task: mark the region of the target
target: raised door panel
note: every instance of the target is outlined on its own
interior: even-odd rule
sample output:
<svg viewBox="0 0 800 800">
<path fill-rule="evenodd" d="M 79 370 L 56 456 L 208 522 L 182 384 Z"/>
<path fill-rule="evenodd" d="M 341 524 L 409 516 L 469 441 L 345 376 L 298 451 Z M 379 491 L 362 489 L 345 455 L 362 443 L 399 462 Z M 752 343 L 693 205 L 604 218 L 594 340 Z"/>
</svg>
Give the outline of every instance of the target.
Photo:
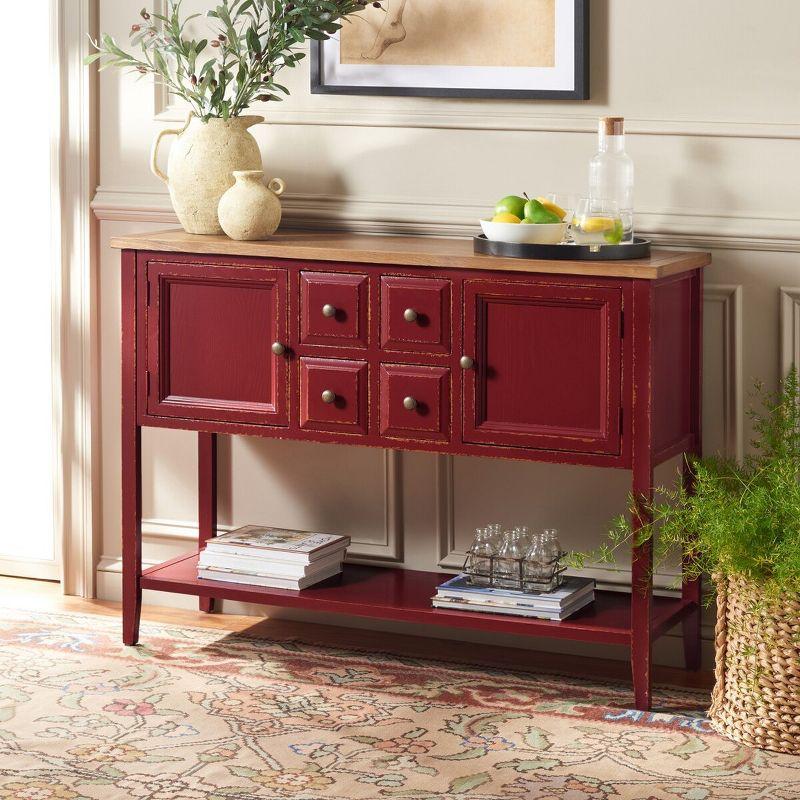
<svg viewBox="0 0 800 800">
<path fill-rule="evenodd" d="M 147 268 L 147 313 L 148 413 L 152 415 L 279 426 L 288 426 L 288 373 L 286 357 L 273 355 L 272 344 L 286 341 L 287 276 L 284 270 L 157 262 L 151 261 Z"/>
<path fill-rule="evenodd" d="M 333 345 L 366 348 L 368 343 L 368 276 L 359 274 L 339 273 L 326 273 L 303 271 L 300 275 L 301 314 L 300 329 L 300 342 L 304 345 Z"/>
<path fill-rule="evenodd" d="M 346 433 L 364 435 L 368 434 L 368 362 L 356 360 L 313 358 L 300 358 L 300 427 L 304 430 Z"/>
<path fill-rule="evenodd" d="M 382 364 L 380 368 L 380 431 L 383 436 L 392 438 L 448 441 L 450 430 L 450 370 L 443 367 L 415 365 Z"/>
<path fill-rule="evenodd" d="M 449 353 L 451 345 L 451 281 L 442 279 L 384 276 L 381 280 L 381 347 L 385 350 L 412 352 Z"/>
<path fill-rule="evenodd" d="M 467 442 L 586 453 L 613 454 L 620 453 L 622 297 L 622 287 L 469 281 L 465 283 L 465 347 L 473 347 L 474 369 L 464 371 L 464 438 Z"/>
</svg>

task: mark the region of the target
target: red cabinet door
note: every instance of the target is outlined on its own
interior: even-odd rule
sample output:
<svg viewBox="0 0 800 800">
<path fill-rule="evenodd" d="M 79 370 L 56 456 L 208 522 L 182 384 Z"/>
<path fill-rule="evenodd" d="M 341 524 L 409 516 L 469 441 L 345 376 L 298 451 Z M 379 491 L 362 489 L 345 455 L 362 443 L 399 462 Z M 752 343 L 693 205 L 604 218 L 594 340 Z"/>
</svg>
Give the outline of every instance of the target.
<svg viewBox="0 0 800 800">
<path fill-rule="evenodd" d="M 148 413 L 152 415 L 279 426 L 288 426 L 288 373 L 286 355 L 273 355 L 272 344 L 286 342 L 287 316 L 287 276 L 284 270 L 150 261 L 146 273 L 148 302 L 147 315 Z"/>
<path fill-rule="evenodd" d="M 474 369 L 464 370 L 464 441 L 475 443 L 602 454 L 620 453 L 621 341 L 622 287 L 526 282 L 512 283 L 465 281 L 465 353 L 474 359 Z"/>
</svg>

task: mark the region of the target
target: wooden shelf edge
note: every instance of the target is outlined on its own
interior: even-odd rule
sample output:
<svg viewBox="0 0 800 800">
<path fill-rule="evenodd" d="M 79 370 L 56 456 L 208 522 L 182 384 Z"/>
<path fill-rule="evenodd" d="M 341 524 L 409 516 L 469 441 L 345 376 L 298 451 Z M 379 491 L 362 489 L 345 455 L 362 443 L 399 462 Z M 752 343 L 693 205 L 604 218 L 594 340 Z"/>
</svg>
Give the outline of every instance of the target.
<svg viewBox="0 0 800 800">
<path fill-rule="evenodd" d="M 346 564 L 344 578 L 331 580 L 302 591 L 279 589 L 197 579 L 196 566 L 199 553 L 195 551 L 152 567 L 144 572 L 141 580 L 143 589 L 225 599 L 267 605 L 296 608 L 394 621 L 444 626 L 545 637 L 599 642 L 629 646 L 631 638 L 630 613 L 630 594 L 598 591 L 595 605 L 561 622 L 502 615 L 433 608 L 429 603 L 436 586 L 452 574 Z M 677 599 L 654 597 L 653 620 L 653 639 L 661 635 L 696 608 L 696 604 Z"/>
</svg>

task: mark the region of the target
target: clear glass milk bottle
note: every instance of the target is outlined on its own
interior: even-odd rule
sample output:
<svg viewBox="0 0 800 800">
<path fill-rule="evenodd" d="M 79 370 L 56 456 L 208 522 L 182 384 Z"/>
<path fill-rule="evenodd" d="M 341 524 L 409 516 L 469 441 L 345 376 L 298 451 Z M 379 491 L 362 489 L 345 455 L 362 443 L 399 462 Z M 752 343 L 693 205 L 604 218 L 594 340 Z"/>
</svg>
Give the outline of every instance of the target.
<svg viewBox="0 0 800 800">
<path fill-rule="evenodd" d="M 607 239 L 608 243 L 633 242 L 634 176 L 634 165 L 632 159 L 625 151 L 624 121 L 623 117 L 602 117 L 599 121 L 599 150 L 590 162 L 589 177 L 590 198 L 598 200 L 604 199 L 616 202 L 619 210 L 622 227 L 622 231 L 614 231 L 614 236 Z"/>
</svg>

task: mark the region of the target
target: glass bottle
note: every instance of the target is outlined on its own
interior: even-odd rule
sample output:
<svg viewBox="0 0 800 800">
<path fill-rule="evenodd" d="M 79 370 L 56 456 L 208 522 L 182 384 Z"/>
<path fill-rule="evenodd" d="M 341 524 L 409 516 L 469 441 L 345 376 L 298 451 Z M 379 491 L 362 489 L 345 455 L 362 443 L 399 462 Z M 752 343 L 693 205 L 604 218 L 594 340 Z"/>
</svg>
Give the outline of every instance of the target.
<svg viewBox="0 0 800 800">
<path fill-rule="evenodd" d="M 561 546 L 558 537 L 558 529 L 545 529 L 543 532 L 543 537 L 545 544 L 546 551 L 550 557 L 550 560 L 555 561 L 559 560 L 561 553 Z"/>
<path fill-rule="evenodd" d="M 523 525 L 515 527 L 515 531 L 519 532 L 520 536 L 520 540 L 523 551 L 527 551 L 531 541 L 530 535 L 530 530 L 528 526 Z"/>
<path fill-rule="evenodd" d="M 634 176 L 634 163 L 625 150 L 624 121 L 623 117 L 602 117 L 599 121 L 599 150 L 590 162 L 589 175 L 589 188 L 590 198 L 597 200 L 604 199 L 616 202 L 619 210 L 622 227 L 620 242 L 633 242 Z"/>
<path fill-rule="evenodd" d="M 546 552 L 543 534 L 535 534 L 525 555 L 524 572 L 525 588 L 534 591 L 542 591 L 546 589 L 548 571 L 548 556 Z"/>
<path fill-rule="evenodd" d="M 503 531 L 501 523 L 491 523 L 486 526 L 486 529 L 489 540 L 496 552 L 498 551 L 503 541 Z"/>
<path fill-rule="evenodd" d="M 522 566 L 525 553 L 521 533 L 517 530 L 506 533 L 494 561 L 496 578 L 495 585 L 505 588 L 522 589 L 523 570 Z"/>
<path fill-rule="evenodd" d="M 469 571 L 471 583 L 482 586 L 487 586 L 491 584 L 492 566 L 492 559 L 495 554 L 495 550 L 491 540 L 489 528 L 484 529 L 478 528 L 472 545 L 470 549 Z"/>
<path fill-rule="evenodd" d="M 548 561 L 548 570 L 547 579 L 549 583 L 549 591 L 555 590 L 561 583 L 561 576 L 559 572 L 561 555 L 561 546 L 558 537 L 558 531 L 555 529 L 545 529 L 543 533 L 544 550 Z"/>
</svg>

